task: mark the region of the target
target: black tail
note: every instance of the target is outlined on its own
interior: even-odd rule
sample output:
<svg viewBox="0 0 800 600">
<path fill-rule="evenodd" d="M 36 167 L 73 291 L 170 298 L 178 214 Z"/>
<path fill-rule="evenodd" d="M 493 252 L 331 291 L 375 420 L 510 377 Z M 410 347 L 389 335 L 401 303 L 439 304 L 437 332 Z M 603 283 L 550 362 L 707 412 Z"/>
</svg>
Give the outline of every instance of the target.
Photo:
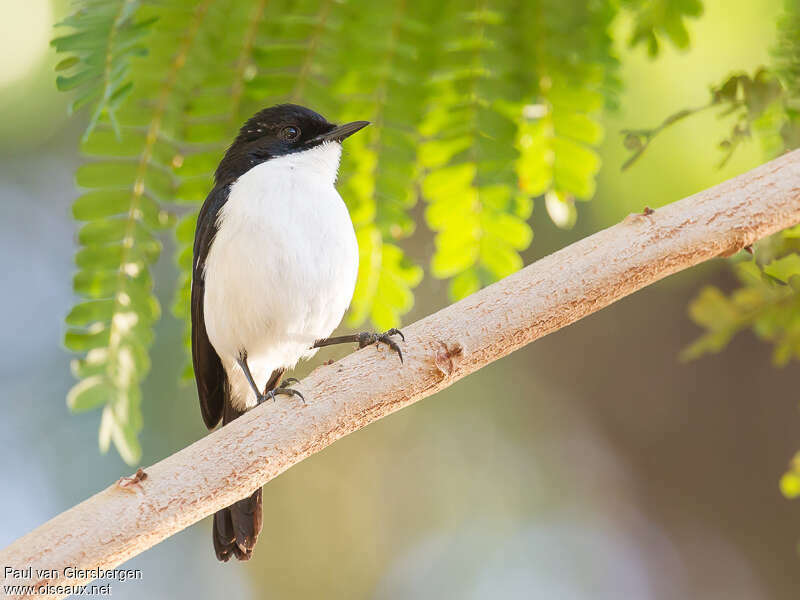
<svg viewBox="0 0 800 600">
<path fill-rule="evenodd" d="M 240 560 L 249 560 L 252 556 L 253 550 L 262 527 L 262 489 L 260 488 L 250 496 L 214 514 L 213 533 L 213 541 L 217 558 L 221 561 L 226 562 L 233 556 Z"/>
<path fill-rule="evenodd" d="M 220 561 L 227 562 L 233 555 L 239 560 L 248 560 L 252 557 L 252 553 L 262 528 L 262 489 L 258 488 L 251 496 L 237 502 L 230 506 L 215 513 L 213 521 L 213 543 L 217 557 Z M 243 414 L 232 407 L 229 398 L 225 398 L 222 420 L 223 426 L 232 421 Z M 277 387 L 285 369 L 279 369 L 274 372 L 267 383 L 265 392 Z"/>
</svg>

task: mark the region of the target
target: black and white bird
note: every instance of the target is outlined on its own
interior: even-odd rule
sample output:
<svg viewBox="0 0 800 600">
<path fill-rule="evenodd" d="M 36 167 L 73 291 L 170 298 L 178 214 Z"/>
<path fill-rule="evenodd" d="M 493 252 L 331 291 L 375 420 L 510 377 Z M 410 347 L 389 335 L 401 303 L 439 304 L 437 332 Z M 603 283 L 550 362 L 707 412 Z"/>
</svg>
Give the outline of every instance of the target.
<svg viewBox="0 0 800 600">
<path fill-rule="evenodd" d="M 195 236 L 191 302 L 193 363 L 203 420 L 209 429 L 228 423 L 260 403 L 279 394 L 301 395 L 280 382 L 284 373 L 301 359 L 312 356 L 320 346 L 355 341 L 361 347 L 381 341 L 403 356 L 391 335 L 400 334 L 396 329 L 382 334 L 367 333 L 327 338 L 339 324 L 352 299 L 358 268 L 358 246 L 349 213 L 335 187 L 343 140 L 369 124 L 364 120 L 336 126 L 309 108 L 286 104 L 263 109 L 246 122 L 215 172 L 215 184 L 199 212 Z M 213 541 L 218 560 L 227 561 L 232 555 L 243 561 L 250 558 L 262 525 L 261 488 L 250 496 L 214 514 Z"/>
</svg>

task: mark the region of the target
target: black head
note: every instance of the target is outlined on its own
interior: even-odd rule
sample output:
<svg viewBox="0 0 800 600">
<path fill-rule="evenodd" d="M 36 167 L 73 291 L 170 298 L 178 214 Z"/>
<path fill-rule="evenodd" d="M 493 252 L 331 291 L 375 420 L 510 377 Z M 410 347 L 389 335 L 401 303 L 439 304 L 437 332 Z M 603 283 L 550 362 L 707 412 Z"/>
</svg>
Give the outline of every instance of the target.
<svg viewBox="0 0 800 600">
<path fill-rule="evenodd" d="M 226 153 L 215 174 L 215 178 L 218 185 L 232 182 L 258 164 L 277 157 L 306 150 L 326 142 L 339 142 L 369 124 L 367 121 L 359 121 L 337 126 L 329 122 L 319 114 L 307 108 L 292 104 L 281 104 L 261 110 L 247 121 Z"/>
</svg>

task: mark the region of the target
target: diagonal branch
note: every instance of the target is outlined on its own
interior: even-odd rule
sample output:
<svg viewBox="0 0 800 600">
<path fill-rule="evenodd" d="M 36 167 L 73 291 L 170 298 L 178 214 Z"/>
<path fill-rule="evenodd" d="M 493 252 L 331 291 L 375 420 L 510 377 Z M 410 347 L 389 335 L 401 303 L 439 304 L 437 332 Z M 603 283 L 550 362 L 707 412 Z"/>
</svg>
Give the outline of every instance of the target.
<svg viewBox="0 0 800 600">
<path fill-rule="evenodd" d="M 64 513 L 0 551 L 0 565 L 18 568 L 33 566 L 34 584 L 47 584 L 47 576 L 36 577 L 36 568 L 111 568 L 246 495 L 300 461 L 353 431 L 442 389 L 478 369 L 543 336 L 568 325 L 664 277 L 717 256 L 728 256 L 761 238 L 800 222 L 800 151 L 795 151 L 734 179 L 646 215 L 631 215 L 620 223 L 561 250 L 459 302 L 405 328 L 404 364 L 400 365 L 395 353 L 369 346 L 331 365 L 319 367 L 297 387 L 310 402 L 288 401 L 260 406 L 237 420 L 145 470 L 147 478 L 126 488 L 115 484 Z M 6 579 L 0 583 L 25 583 Z"/>
</svg>

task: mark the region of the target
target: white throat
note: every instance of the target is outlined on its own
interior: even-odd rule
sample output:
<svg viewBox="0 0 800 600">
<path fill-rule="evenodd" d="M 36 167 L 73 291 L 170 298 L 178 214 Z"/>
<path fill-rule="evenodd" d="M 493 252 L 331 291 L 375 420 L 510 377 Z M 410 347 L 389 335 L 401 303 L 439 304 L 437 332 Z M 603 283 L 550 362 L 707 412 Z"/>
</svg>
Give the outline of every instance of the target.
<svg viewBox="0 0 800 600">
<path fill-rule="evenodd" d="M 282 171 L 285 177 L 294 177 L 313 178 L 319 183 L 333 185 L 336 181 L 342 148 L 341 143 L 337 142 L 325 142 L 310 149 L 274 158 L 269 160 L 254 168 L 262 171 L 260 176 L 264 177 L 263 170 L 274 171 Z"/>
</svg>

